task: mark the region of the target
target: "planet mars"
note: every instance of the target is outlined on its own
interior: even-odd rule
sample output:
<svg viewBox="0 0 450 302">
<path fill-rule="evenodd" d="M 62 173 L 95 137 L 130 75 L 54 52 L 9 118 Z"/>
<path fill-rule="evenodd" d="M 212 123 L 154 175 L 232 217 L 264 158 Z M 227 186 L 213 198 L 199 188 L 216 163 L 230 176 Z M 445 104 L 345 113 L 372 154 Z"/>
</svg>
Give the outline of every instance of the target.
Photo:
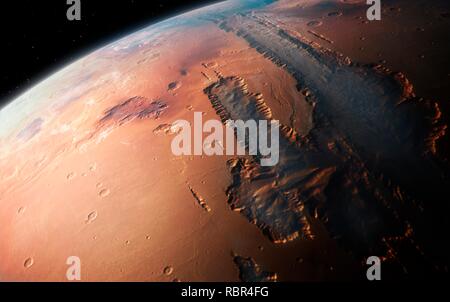
<svg viewBox="0 0 450 302">
<path fill-rule="evenodd" d="M 368 21 L 366 1 L 324 0 L 228 1 L 204 7 L 151 25 L 84 56 L 49 76 L 0 110 L 0 281 L 67 281 L 68 257 L 81 259 L 81 281 L 309 281 L 366 280 L 367 257 L 380 257 L 383 280 L 414 280 L 447 275 L 450 263 L 449 215 L 449 138 L 447 132 L 450 95 L 450 17 L 450 2 L 443 0 L 383 0 L 381 21 Z M 279 161 L 276 166 L 264 167 L 255 156 L 174 156 L 170 144 L 179 131 L 177 120 L 193 122 L 196 111 L 205 120 L 276 120 L 280 122 Z"/>
</svg>

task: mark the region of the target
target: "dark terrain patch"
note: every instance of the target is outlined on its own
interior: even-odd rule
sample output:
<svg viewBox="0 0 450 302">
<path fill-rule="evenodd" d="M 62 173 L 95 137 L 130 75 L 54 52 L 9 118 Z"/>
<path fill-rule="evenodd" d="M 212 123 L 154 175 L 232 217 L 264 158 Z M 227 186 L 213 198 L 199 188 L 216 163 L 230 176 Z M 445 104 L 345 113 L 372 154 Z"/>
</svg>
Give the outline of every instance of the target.
<svg viewBox="0 0 450 302">
<path fill-rule="evenodd" d="M 22 140 L 26 142 L 27 141 L 31 139 L 40 132 L 44 121 L 42 118 L 36 118 L 17 134 L 17 138 Z"/>
<path fill-rule="evenodd" d="M 106 111 L 103 118 L 99 122 L 100 126 L 115 124 L 120 126 L 135 119 L 157 119 L 168 107 L 164 102 L 160 101 L 152 101 L 144 97 L 140 96 L 135 96 L 117 105 Z"/>
<path fill-rule="evenodd" d="M 277 280 L 277 275 L 276 273 L 264 271 L 252 258 L 246 258 L 239 256 L 234 256 L 233 260 L 239 270 L 239 277 L 241 281 L 246 282 L 273 282 Z"/>
</svg>

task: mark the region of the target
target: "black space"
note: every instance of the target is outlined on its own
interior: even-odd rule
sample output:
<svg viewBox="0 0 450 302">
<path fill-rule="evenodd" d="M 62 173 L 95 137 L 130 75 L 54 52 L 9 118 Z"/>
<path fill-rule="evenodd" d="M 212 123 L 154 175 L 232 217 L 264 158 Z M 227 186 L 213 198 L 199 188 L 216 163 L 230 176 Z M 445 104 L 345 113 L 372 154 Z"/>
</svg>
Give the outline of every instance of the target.
<svg viewBox="0 0 450 302">
<path fill-rule="evenodd" d="M 207 4 L 218 2 L 213 0 L 87 0 L 81 0 L 81 21 L 67 21 L 66 14 L 68 7 L 67 0 L 18 0 L 16 1 L 1 1 L 0 6 L 0 34 L 2 42 L 2 52 L 0 56 L 0 106 L 47 76 L 69 62 L 78 58 L 83 54 L 117 38 L 152 23 Z"/>
</svg>

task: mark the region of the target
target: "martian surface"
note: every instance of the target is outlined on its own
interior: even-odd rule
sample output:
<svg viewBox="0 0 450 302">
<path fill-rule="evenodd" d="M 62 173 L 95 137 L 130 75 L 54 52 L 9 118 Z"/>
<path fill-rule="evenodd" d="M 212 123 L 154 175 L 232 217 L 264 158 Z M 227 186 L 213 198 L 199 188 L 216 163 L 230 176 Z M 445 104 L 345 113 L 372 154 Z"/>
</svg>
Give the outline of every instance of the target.
<svg viewBox="0 0 450 302">
<path fill-rule="evenodd" d="M 450 2 L 442 0 L 382 0 L 382 21 L 367 21 L 367 1 L 323 0 L 236 1 L 232 0 L 201 8 L 152 25 L 98 49 L 54 73 L 0 110 L 0 281 L 67 281 L 68 257 L 81 259 L 81 281 L 307 281 L 366 280 L 367 257 L 380 257 L 383 280 L 427 279 L 447 275 L 450 263 L 449 214 L 450 192 L 447 127 L 450 99 Z M 170 145 L 177 132 L 176 120 L 193 122 L 194 112 L 201 112 L 204 119 L 278 120 L 281 125 L 279 163 L 271 167 L 262 166 L 256 156 L 174 156 Z"/>
</svg>

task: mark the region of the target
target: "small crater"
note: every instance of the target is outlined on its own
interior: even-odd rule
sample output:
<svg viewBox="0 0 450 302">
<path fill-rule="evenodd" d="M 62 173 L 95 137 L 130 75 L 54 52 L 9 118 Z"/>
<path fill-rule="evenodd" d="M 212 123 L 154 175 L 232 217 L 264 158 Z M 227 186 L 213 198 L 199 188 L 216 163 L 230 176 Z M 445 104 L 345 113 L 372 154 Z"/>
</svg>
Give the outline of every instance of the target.
<svg viewBox="0 0 450 302">
<path fill-rule="evenodd" d="M 24 213 L 25 211 L 25 207 L 20 207 L 17 211 L 18 214 L 20 215 Z"/>
<path fill-rule="evenodd" d="M 75 178 L 76 174 L 74 172 L 70 172 L 66 177 L 68 181 L 69 179 L 69 181 Z"/>
<path fill-rule="evenodd" d="M 314 20 L 309 22 L 308 21 L 307 26 L 312 27 L 318 27 L 322 25 L 323 24 L 322 22 L 317 20 Z"/>
<path fill-rule="evenodd" d="M 34 263 L 34 259 L 30 257 L 31 258 L 27 258 L 24 262 L 24 264 L 23 264 L 26 269 L 27 267 L 27 269 L 32 267 Z"/>
<path fill-rule="evenodd" d="M 177 90 L 181 87 L 181 83 L 177 81 L 173 82 L 171 82 L 168 86 L 168 91 L 173 91 Z"/>
<path fill-rule="evenodd" d="M 95 211 L 94 211 L 90 213 L 89 213 L 85 222 L 86 224 L 90 224 L 95 221 L 98 215 L 99 214 Z"/>
<path fill-rule="evenodd" d="M 163 270 L 164 275 L 167 275 L 168 276 L 172 274 L 174 270 L 172 266 L 166 266 Z"/>
<path fill-rule="evenodd" d="M 188 70 L 184 69 L 183 68 L 180 72 L 181 75 L 183 76 L 187 76 L 189 74 Z"/>
<path fill-rule="evenodd" d="M 130 245 L 131 243 L 131 241 L 130 240 L 126 240 L 125 243 L 125 245 Z"/>
<path fill-rule="evenodd" d="M 106 196 L 110 195 L 110 190 L 108 189 L 104 189 L 99 192 L 99 196 L 103 198 L 108 197 Z"/>
<path fill-rule="evenodd" d="M 219 65 L 218 64 L 217 62 L 210 62 L 206 63 L 201 64 L 206 68 L 215 68 Z"/>
</svg>

